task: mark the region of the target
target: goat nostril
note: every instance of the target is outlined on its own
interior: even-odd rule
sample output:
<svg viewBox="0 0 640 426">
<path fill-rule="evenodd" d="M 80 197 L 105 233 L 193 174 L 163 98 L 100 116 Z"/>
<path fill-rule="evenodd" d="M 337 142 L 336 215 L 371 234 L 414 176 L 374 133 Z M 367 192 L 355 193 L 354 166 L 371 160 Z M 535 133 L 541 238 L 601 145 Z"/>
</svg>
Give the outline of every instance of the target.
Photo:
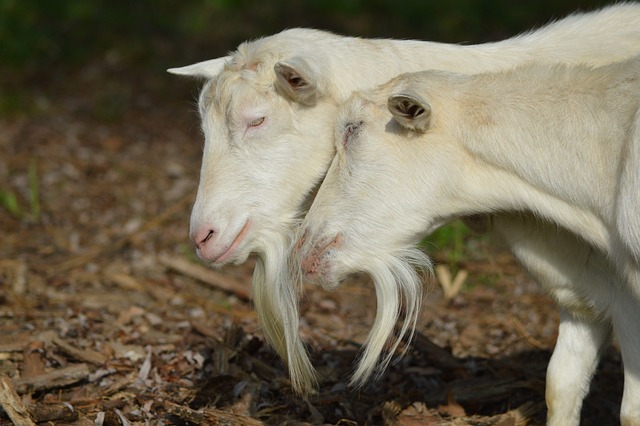
<svg viewBox="0 0 640 426">
<path fill-rule="evenodd" d="M 213 237 L 214 233 L 214 231 L 213 230 L 209 230 L 209 231 L 205 238 L 201 240 L 201 244 L 203 244 L 207 242 L 207 241 Z"/>
<path fill-rule="evenodd" d="M 206 236 L 204 232 L 200 233 L 199 232 L 195 233 L 191 237 L 195 244 L 198 249 L 200 249 L 205 245 L 206 245 L 209 240 L 213 238 L 215 234 L 215 230 L 214 229 L 210 229 L 206 234 Z"/>
</svg>

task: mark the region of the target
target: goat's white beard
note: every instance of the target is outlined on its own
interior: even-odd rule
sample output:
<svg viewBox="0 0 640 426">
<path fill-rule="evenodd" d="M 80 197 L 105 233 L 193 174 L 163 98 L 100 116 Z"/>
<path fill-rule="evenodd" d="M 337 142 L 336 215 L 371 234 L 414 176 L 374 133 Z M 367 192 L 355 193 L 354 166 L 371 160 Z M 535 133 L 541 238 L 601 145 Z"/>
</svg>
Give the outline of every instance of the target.
<svg viewBox="0 0 640 426">
<path fill-rule="evenodd" d="M 366 271 L 371 277 L 375 286 L 377 302 L 376 318 L 364 344 L 364 349 L 360 356 L 357 368 L 350 380 L 350 385 L 361 388 L 373 374 L 376 379 L 383 373 L 391 361 L 397 348 L 403 340 L 412 340 L 419 314 L 423 293 L 423 283 L 415 268 L 431 271 L 431 261 L 427 256 L 416 248 L 410 248 L 395 254 L 367 260 Z M 405 319 L 398 333 L 394 336 L 395 326 L 401 316 Z M 386 347 L 387 353 L 381 356 Z"/>
<path fill-rule="evenodd" d="M 314 393 L 317 388 L 317 381 L 316 372 L 310 360 L 299 334 L 299 300 L 303 289 L 302 282 L 293 278 L 289 271 L 289 250 L 292 238 L 290 232 L 271 232 L 260 241 L 260 247 L 252 281 L 253 298 L 257 314 L 267 340 L 287 364 L 292 386 L 295 392 L 303 395 Z"/>
<path fill-rule="evenodd" d="M 260 241 L 257 261 L 253 276 L 252 285 L 254 303 L 265 337 L 279 355 L 287 364 L 293 390 L 302 395 L 313 394 L 318 388 L 317 375 L 299 333 L 299 301 L 303 290 L 301 270 L 290 263 L 291 245 L 291 232 L 271 232 Z M 372 375 L 379 378 L 391 361 L 397 348 L 403 340 L 411 341 L 414 333 L 422 301 L 423 289 L 422 280 L 415 268 L 431 271 L 431 260 L 417 248 L 410 248 L 391 255 L 369 259 L 363 270 L 370 275 L 375 285 L 377 301 L 376 319 L 364 344 L 364 349 L 359 358 L 358 366 L 350 380 L 350 385 L 361 388 Z M 394 329 L 401 316 L 405 319 L 398 333 L 394 336 Z M 388 353 L 380 357 L 386 347 Z"/>
</svg>

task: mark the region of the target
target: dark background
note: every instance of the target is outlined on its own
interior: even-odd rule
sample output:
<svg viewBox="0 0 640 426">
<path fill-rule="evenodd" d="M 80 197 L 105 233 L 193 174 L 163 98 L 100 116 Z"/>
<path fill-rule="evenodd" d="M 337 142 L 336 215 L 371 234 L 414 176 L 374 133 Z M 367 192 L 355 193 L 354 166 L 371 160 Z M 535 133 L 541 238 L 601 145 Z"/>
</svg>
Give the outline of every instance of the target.
<svg viewBox="0 0 640 426">
<path fill-rule="evenodd" d="M 311 27 L 364 37 L 410 38 L 457 43 L 476 43 L 502 39 L 544 24 L 578 10 L 590 10 L 612 2 L 587 0 L 491 1 L 352 0 L 268 1 L 244 0 L 199 0 L 195 1 L 107 0 L 84 1 L 70 0 L 45 1 L 25 0 L 0 0 L 0 113 L 25 113 L 34 108 L 32 92 L 51 84 L 68 82 L 80 68 L 92 65 L 108 79 L 127 80 L 138 85 L 141 79 L 146 89 L 164 93 L 174 82 L 163 73 L 166 68 L 223 55 L 244 40 L 271 34 L 290 27 Z M 117 117 L 120 111 L 112 111 Z"/>
</svg>

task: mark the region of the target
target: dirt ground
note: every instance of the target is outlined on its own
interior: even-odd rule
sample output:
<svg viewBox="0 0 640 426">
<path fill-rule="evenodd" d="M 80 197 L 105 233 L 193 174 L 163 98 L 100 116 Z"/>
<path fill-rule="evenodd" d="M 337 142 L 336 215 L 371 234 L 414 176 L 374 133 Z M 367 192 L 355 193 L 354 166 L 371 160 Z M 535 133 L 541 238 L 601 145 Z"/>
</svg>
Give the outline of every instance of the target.
<svg viewBox="0 0 640 426">
<path fill-rule="evenodd" d="M 99 69 L 87 66 L 60 84 L 31 92 L 33 109 L 27 114 L 16 114 L 0 119 L 0 190 L 15 197 L 15 210 L 0 209 L 0 374 L 5 412 L 0 411 L 0 425 L 12 424 L 7 415 L 13 405 L 18 411 L 15 418 L 25 418 L 24 406 L 36 421 L 50 424 L 95 425 L 189 425 L 194 424 L 265 425 L 504 425 L 545 424 L 544 373 L 556 338 L 558 316 L 555 306 L 499 246 L 481 237 L 471 239 L 458 266 L 470 274 L 460 292 L 448 300 L 435 279 L 425 279 L 428 290 L 417 335 L 402 357 L 377 381 L 358 391 L 347 389 L 346 381 L 375 312 L 374 290 L 366 278 L 355 280 L 334 292 L 309 287 L 304 297 L 302 330 L 321 376 L 321 393 L 305 401 L 293 394 L 282 362 L 266 344 L 250 300 L 252 262 L 214 272 L 199 265 L 187 236 L 189 216 L 197 185 L 202 143 L 193 101 L 196 86 L 160 73 L 154 81 L 124 79 L 119 69 Z M 583 410 L 583 425 L 616 424 L 622 384 L 619 352 L 612 346 L 602 362 Z M 434 248 L 430 251 L 439 263 L 449 263 L 448 255 Z M 172 94 L 161 93 L 163 87 L 172 87 Z"/>
</svg>

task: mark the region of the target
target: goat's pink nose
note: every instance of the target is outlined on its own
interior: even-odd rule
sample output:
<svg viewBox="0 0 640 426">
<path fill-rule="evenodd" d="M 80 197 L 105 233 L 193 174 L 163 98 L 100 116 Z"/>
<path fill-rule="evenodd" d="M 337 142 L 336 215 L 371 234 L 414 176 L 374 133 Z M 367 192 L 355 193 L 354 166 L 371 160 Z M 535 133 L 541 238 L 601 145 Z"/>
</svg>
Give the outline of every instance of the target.
<svg viewBox="0 0 640 426">
<path fill-rule="evenodd" d="M 214 228 L 209 226 L 204 226 L 192 232 L 190 236 L 196 247 L 201 250 L 210 242 L 214 239 L 216 232 Z"/>
<path fill-rule="evenodd" d="M 213 227 L 207 226 L 203 226 L 193 231 L 190 236 L 195 245 L 197 249 L 197 253 L 200 258 L 205 261 L 210 260 L 214 255 L 212 252 L 214 249 L 217 232 Z"/>
</svg>

